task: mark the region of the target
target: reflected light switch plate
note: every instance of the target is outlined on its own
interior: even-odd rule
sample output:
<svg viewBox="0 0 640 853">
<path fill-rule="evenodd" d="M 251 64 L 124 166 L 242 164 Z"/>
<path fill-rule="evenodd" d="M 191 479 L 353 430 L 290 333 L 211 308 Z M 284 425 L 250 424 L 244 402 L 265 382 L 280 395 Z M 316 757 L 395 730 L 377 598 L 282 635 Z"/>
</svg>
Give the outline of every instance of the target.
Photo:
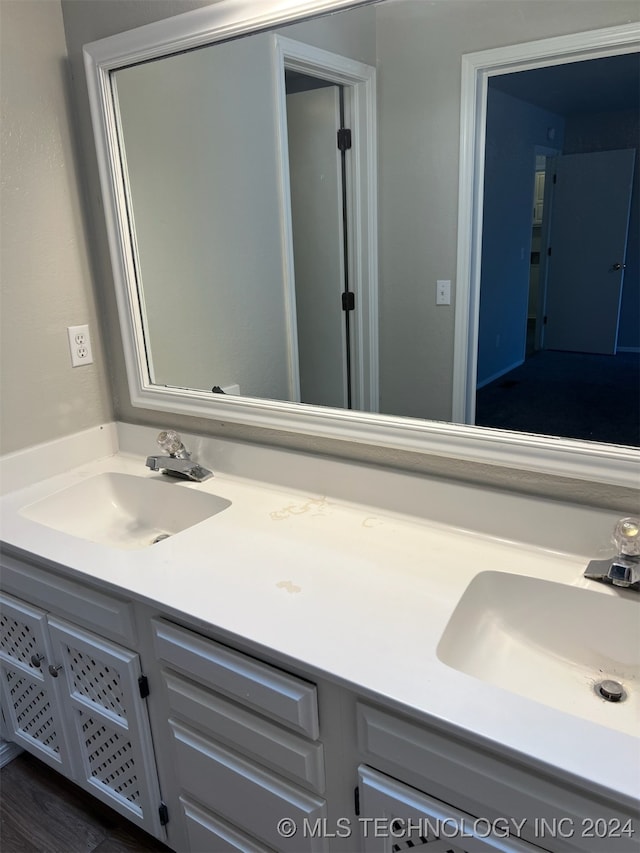
<svg viewBox="0 0 640 853">
<path fill-rule="evenodd" d="M 438 305 L 451 305 L 451 280 L 437 280 L 436 303 Z"/>
</svg>

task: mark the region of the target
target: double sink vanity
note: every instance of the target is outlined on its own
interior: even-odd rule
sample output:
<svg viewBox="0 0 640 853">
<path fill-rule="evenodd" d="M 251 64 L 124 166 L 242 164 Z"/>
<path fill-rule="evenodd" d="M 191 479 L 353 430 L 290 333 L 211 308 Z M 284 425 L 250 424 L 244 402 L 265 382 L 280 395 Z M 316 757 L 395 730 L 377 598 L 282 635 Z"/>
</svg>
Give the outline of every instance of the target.
<svg viewBox="0 0 640 853">
<path fill-rule="evenodd" d="M 194 0 L 182 15 L 176 3 L 62 3 L 78 139 L 94 272 L 116 421 L 0 457 L 1 578 L 0 659 L 1 737 L 22 747 L 179 853 L 405 853 L 628 853 L 640 851 L 640 593 L 631 587 L 638 562 L 613 561 L 612 531 L 622 517 L 638 515 L 638 451 L 618 444 L 474 427 L 481 331 L 481 264 L 483 193 L 488 81 L 501 75 L 572 66 L 640 50 L 640 25 L 614 4 L 584 4 L 578 17 L 567 3 L 547 3 L 544 16 L 526 3 L 441 3 L 392 0 Z M 489 328 L 496 377 L 513 368 L 510 341 L 521 324 L 508 307 L 514 298 L 526 314 L 531 206 L 524 194 L 525 241 L 499 250 L 506 284 Z M 331 179 L 323 165 L 316 190 L 305 189 L 303 116 L 321 96 L 328 103 Z M 327 246 L 306 257 L 320 231 L 296 199 L 319 198 L 332 183 Z M 538 141 L 509 118 L 509 135 L 530 147 L 561 139 L 546 119 Z M 59 407 L 64 423 L 86 400 L 80 380 Z M 172 426 L 173 421 L 191 432 L 180 441 L 137 423 Z M 621 288 L 622 255 L 603 276 Z"/>
<path fill-rule="evenodd" d="M 144 466 L 155 445 L 156 429 L 112 424 L 2 458 L 2 695 L 5 734 L 176 850 L 395 851 L 423 844 L 426 851 L 630 851 L 639 849 L 638 786 L 640 767 L 640 597 L 637 592 L 584 578 L 589 559 L 611 556 L 610 535 L 619 513 L 230 441 L 184 436 L 196 462 L 215 473 L 201 483 L 174 478 Z M 608 701 L 597 686 L 612 681 L 622 685 L 621 701 Z"/>
</svg>

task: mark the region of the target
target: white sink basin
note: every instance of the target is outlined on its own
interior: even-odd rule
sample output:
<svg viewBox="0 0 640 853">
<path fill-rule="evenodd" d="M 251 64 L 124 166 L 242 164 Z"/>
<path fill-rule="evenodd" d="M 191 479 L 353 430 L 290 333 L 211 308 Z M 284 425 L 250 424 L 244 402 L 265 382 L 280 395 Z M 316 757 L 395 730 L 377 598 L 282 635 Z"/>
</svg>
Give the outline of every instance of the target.
<svg viewBox="0 0 640 853">
<path fill-rule="evenodd" d="M 443 634 L 437 649 L 438 658 L 447 665 L 489 683 L 593 722 L 637 736 L 640 732 L 640 594 L 611 595 L 528 577 L 489 571 L 478 574 L 466 589 Z M 605 700 L 597 691 L 597 684 L 608 679 L 622 683 L 624 698 L 616 703 Z"/>
<path fill-rule="evenodd" d="M 24 517 L 73 536 L 121 549 L 132 549 L 146 547 L 193 526 L 230 506 L 230 501 L 194 488 L 187 488 L 165 477 L 151 478 L 119 473 L 102 473 L 55 493 L 20 510 Z"/>
</svg>

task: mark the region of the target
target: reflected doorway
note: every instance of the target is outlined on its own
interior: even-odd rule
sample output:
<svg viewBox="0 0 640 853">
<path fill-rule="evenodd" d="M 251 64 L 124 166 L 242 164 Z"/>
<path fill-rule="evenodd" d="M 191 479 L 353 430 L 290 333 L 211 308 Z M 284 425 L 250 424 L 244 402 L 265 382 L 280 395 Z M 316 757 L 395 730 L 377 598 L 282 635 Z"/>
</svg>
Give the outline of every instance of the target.
<svg viewBox="0 0 640 853">
<path fill-rule="evenodd" d="M 606 351 L 597 343 L 604 328 L 604 310 L 591 310 L 597 324 L 587 332 L 587 308 L 590 271 L 589 250 L 604 240 L 602 228 L 589 229 L 596 216 L 585 212 L 589 196 L 596 194 L 593 168 L 582 177 L 583 200 L 571 211 L 552 216 L 553 178 L 563 161 L 604 159 L 638 139 L 638 90 L 639 54 L 631 54 L 499 75 L 488 82 L 481 279 L 480 290 L 475 423 L 479 425 L 638 446 L 640 419 L 635 402 L 625 406 L 619 430 L 614 422 L 615 400 L 624 399 L 630 387 L 637 399 L 640 388 L 640 335 L 637 305 L 639 296 L 637 215 L 639 189 L 637 151 L 626 152 L 626 158 L 635 161 L 635 178 L 626 178 L 627 230 L 630 198 L 632 220 L 628 247 L 622 242 L 605 263 L 606 294 L 613 298 L 613 343 Z M 505 105 L 522 112 L 526 122 L 512 121 L 511 126 L 529 126 L 529 139 L 519 140 L 514 154 L 492 150 L 491 121 Z M 550 246 L 547 236 L 554 221 L 559 225 L 573 224 L 576 240 L 583 248 L 556 281 L 549 277 L 566 237 L 555 234 Z M 517 183 L 512 174 L 508 186 L 498 187 L 496 161 L 527 157 L 536 175 L 525 180 L 523 170 L 519 198 L 512 192 Z M 594 387 L 602 381 L 604 393 L 586 394 L 584 407 L 574 397 L 582 378 L 592 374 Z M 530 381 L 541 386 L 520 397 L 518 412 L 507 418 L 505 401 Z M 618 199 L 625 194 L 613 189 L 611 169 L 604 176 L 597 212 L 612 193 Z M 538 143 L 552 139 L 560 156 L 548 181 L 549 151 Z M 601 364 L 579 363 L 580 352 L 611 352 Z M 561 335 L 551 333 L 549 312 L 552 308 L 555 321 L 566 308 L 566 316 Z M 497 227 L 491 204 L 502 205 L 502 227 Z M 610 79 L 615 88 L 615 98 L 607 94 L 603 81 Z M 615 294 L 608 285 L 616 273 L 621 276 Z M 554 386 L 563 375 L 568 383 L 563 392 Z M 525 369 L 531 359 L 537 359 L 535 374 Z M 552 398 L 557 399 L 557 413 L 548 409 Z M 573 406 L 576 424 L 570 425 L 569 407 Z M 504 347 L 510 347 L 502 359 L 495 356 Z M 527 258 L 526 273 L 518 264 Z M 547 411 L 547 423 L 541 422 L 542 412 Z M 589 80 L 598 80 L 600 85 L 588 86 Z M 552 348 L 566 353 L 544 353 Z M 530 131 L 537 124 L 537 137 Z"/>
<path fill-rule="evenodd" d="M 344 87 L 320 78 L 285 69 L 286 100 L 298 353 L 300 377 L 300 401 L 304 403 L 352 409 L 351 330 L 351 314 L 355 307 L 355 297 L 349 286 L 347 169 L 349 148 L 345 142 L 351 132 L 346 121 Z"/>
<path fill-rule="evenodd" d="M 297 402 L 371 412 L 379 410 L 377 216 L 377 158 L 376 137 L 369 130 L 376 125 L 376 68 L 350 58 L 274 34 L 275 59 L 279 69 L 277 106 L 280 141 L 286 283 L 290 302 L 293 306 L 288 344 L 295 355 Z M 303 116 L 297 124 L 306 140 L 301 158 L 288 148 L 296 111 Z M 328 141 L 324 154 L 326 169 L 315 162 L 316 134 L 308 131 L 316 123 Z M 327 204 L 319 219 L 329 223 L 322 243 L 317 244 L 316 216 L 312 209 L 322 197 Z M 318 325 L 318 300 L 326 299 L 332 305 L 319 324 L 324 331 L 298 332 L 297 323 L 308 328 Z M 311 102 L 323 102 L 323 110 L 333 117 L 329 120 L 317 120 Z M 303 380 L 299 349 L 310 367 L 311 380 Z M 317 190 L 304 190 L 311 173 L 315 176 Z M 319 369 L 327 381 L 324 386 L 312 374 Z M 292 105 L 301 93 L 300 103 L 307 105 L 297 109 Z M 311 340 L 311 353 L 303 352 Z M 308 278 L 308 284 L 295 281 Z M 331 359 L 331 371 L 325 363 Z"/>
</svg>

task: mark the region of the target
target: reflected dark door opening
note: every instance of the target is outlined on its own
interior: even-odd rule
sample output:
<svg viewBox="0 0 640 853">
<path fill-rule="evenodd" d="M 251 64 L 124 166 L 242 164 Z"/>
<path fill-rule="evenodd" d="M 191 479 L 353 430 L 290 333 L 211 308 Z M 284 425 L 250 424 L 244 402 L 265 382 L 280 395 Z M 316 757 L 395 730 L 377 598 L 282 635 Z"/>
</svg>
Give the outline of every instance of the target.
<svg viewBox="0 0 640 853">
<path fill-rule="evenodd" d="M 487 104 L 482 259 L 475 424 L 481 426 L 640 447 L 640 332 L 636 304 L 640 287 L 637 216 L 639 194 L 637 141 L 640 56 L 636 54 L 501 75 L 491 79 Z M 550 155 L 550 145 L 558 152 L 551 178 L 558 174 L 558 185 L 545 180 L 544 204 L 531 179 L 536 153 Z M 581 157 L 586 167 L 568 197 L 568 179 Z M 626 162 L 622 183 L 613 164 L 616 157 Z M 571 206 L 557 204 L 561 183 Z M 588 80 L 603 80 L 599 100 Z M 622 225 L 609 208 L 625 206 Z M 535 231 L 540 229 L 539 242 L 531 240 L 531 212 Z M 620 275 L 626 264 L 633 274 Z"/>
<path fill-rule="evenodd" d="M 631 151 L 613 151 L 593 154 L 567 155 L 549 159 L 550 172 L 538 160 L 534 195 L 532 251 L 542 249 L 539 281 L 530 275 L 525 354 L 521 364 L 478 389 L 476 403 L 476 423 L 480 425 L 631 446 L 640 446 L 640 352 L 615 352 L 622 281 L 621 271 L 612 270 L 608 257 L 625 257 L 633 170 Z M 546 171 L 547 189 L 542 200 L 539 185 Z M 608 279 L 617 272 L 618 289 L 613 292 Z M 565 325 L 558 334 L 557 313 Z M 538 330 L 536 321 L 544 315 L 544 325 Z M 556 326 L 546 324 L 550 315 Z"/>
</svg>

